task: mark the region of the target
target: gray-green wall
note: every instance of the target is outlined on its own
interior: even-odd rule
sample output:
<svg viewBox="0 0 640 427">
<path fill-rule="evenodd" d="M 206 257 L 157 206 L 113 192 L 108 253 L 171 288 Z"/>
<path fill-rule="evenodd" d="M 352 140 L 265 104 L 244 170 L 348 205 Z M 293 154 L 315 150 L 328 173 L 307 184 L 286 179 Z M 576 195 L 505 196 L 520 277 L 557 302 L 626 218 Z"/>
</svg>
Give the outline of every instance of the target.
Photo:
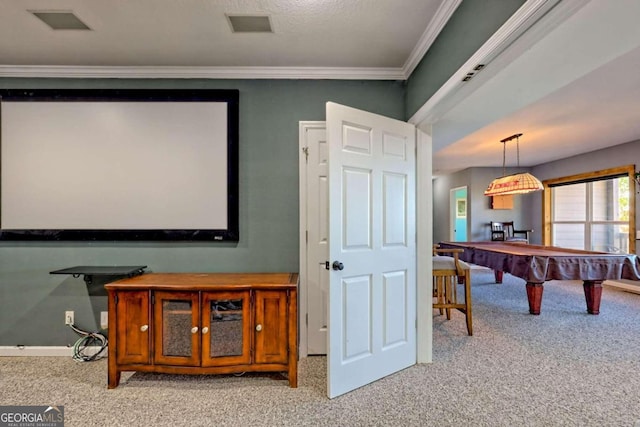
<svg viewBox="0 0 640 427">
<path fill-rule="evenodd" d="M 48 79 L 0 79 L 0 88 L 234 88 L 240 91 L 240 241 L 236 244 L 226 243 L 78 242 L 56 243 L 30 243 L 0 242 L 0 346 L 30 345 L 53 346 L 72 344 L 78 337 L 64 326 L 64 310 L 75 310 L 76 324 L 91 331 L 99 326 L 99 312 L 106 310 L 106 296 L 98 295 L 102 290 L 100 285 L 88 289 L 81 278 L 48 274 L 53 270 L 80 265 L 148 265 L 148 270 L 158 272 L 299 271 L 298 122 L 305 120 L 325 120 L 325 102 L 332 101 L 399 119 L 405 118 L 403 82 L 304 80 L 190 80 Z"/>
<path fill-rule="evenodd" d="M 421 106 L 490 38 L 526 0 L 463 0 L 433 43 L 407 81 L 407 119 L 414 115 Z"/>
<path fill-rule="evenodd" d="M 106 310 L 106 297 L 97 295 L 101 290 L 100 283 L 88 290 L 82 279 L 48 274 L 52 270 L 79 265 L 148 265 L 150 271 L 298 271 L 298 122 L 304 120 L 325 120 L 325 102 L 332 101 L 406 121 L 493 33 L 525 0 L 464 0 L 422 61 L 407 82 L 304 80 L 237 80 L 24 79 L 0 78 L 0 88 L 234 88 L 240 90 L 240 240 L 238 244 L 119 242 L 91 243 L 20 243 L 0 242 L 0 346 L 29 345 L 47 346 L 71 344 L 78 338 L 63 325 L 64 310 L 74 310 L 78 325 L 87 329 L 97 328 L 100 311 Z"/>
</svg>

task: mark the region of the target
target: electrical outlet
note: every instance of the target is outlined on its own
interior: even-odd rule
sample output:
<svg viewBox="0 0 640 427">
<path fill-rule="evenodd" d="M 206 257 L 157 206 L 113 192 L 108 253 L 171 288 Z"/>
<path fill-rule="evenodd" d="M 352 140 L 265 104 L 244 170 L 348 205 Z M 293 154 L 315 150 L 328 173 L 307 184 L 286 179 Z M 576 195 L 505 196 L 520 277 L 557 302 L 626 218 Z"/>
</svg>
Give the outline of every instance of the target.
<svg viewBox="0 0 640 427">
<path fill-rule="evenodd" d="M 108 312 L 106 311 L 102 311 L 100 317 L 100 325 L 102 329 L 104 329 L 108 328 Z"/>
<path fill-rule="evenodd" d="M 74 311 L 66 311 L 65 314 L 65 325 L 73 325 L 74 323 Z"/>
</svg>

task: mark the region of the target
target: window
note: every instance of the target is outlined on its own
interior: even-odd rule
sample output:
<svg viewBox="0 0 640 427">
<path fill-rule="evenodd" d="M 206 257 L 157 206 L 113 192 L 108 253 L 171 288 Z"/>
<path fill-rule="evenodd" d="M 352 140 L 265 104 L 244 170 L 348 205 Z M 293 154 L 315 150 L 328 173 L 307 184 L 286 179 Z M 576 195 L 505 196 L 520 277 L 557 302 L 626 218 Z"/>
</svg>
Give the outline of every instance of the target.
<svg viewBox="0 0 640 427">
<path fill-rule="evenodd" d="M 545 181 L 545 208 L 545 230 L 544 243 L 562 247 L 616 253 L 635 253 L 635 212 L 631 212 L 635 204 L 635 195 L 631 188 L 634 166 L 619 168 Z"/>
</svg>

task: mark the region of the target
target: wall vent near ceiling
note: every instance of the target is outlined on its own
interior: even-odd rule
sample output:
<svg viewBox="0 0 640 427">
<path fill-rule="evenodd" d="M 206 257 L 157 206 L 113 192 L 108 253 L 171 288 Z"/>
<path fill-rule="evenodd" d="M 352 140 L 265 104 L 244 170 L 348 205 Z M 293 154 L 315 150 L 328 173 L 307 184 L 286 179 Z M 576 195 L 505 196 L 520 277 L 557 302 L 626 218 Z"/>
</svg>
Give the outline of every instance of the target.
<svg viewBox="0 0 640 427">
<path fill-rule="evenodd" d="M 273 32 L 269 16 L 263 15 L 231 15 L 227 14 L 226 16 L 234 33 L 269 33 Z"/>
<path fill-rule="evenodd" d="M 90 30 L 90 28 L 70 11 L 37 11 L 31 10 L 29 12 L 38 18 L 54 30 Z"/>
</svg>

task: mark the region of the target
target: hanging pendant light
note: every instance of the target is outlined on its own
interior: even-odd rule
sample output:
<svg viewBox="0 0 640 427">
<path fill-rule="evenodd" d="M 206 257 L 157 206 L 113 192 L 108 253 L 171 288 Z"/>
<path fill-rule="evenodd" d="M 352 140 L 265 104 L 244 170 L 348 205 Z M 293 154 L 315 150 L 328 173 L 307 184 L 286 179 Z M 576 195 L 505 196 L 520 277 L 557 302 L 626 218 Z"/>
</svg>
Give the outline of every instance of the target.
<svg viewBox="0 0 640 427">
<path fill-rule="evenodd" d="M 531 192 L 544 190 L 544 188 L 541 182 L 535 177 L 529 173 L 518 173 L 511 175 L 505 176 L 506 170 L 506 143 L 516 138 L 517 144 L 517 166 L 520 167 L 519 156 L 519 138 L 523 133 L 519 133 L 506 138 L 500 141 L 503 145 L 503 176 L 495 179 L 490 183 L 487 189 L 484 193 L 485 196 L 524 194 Z"/>
</svg>

